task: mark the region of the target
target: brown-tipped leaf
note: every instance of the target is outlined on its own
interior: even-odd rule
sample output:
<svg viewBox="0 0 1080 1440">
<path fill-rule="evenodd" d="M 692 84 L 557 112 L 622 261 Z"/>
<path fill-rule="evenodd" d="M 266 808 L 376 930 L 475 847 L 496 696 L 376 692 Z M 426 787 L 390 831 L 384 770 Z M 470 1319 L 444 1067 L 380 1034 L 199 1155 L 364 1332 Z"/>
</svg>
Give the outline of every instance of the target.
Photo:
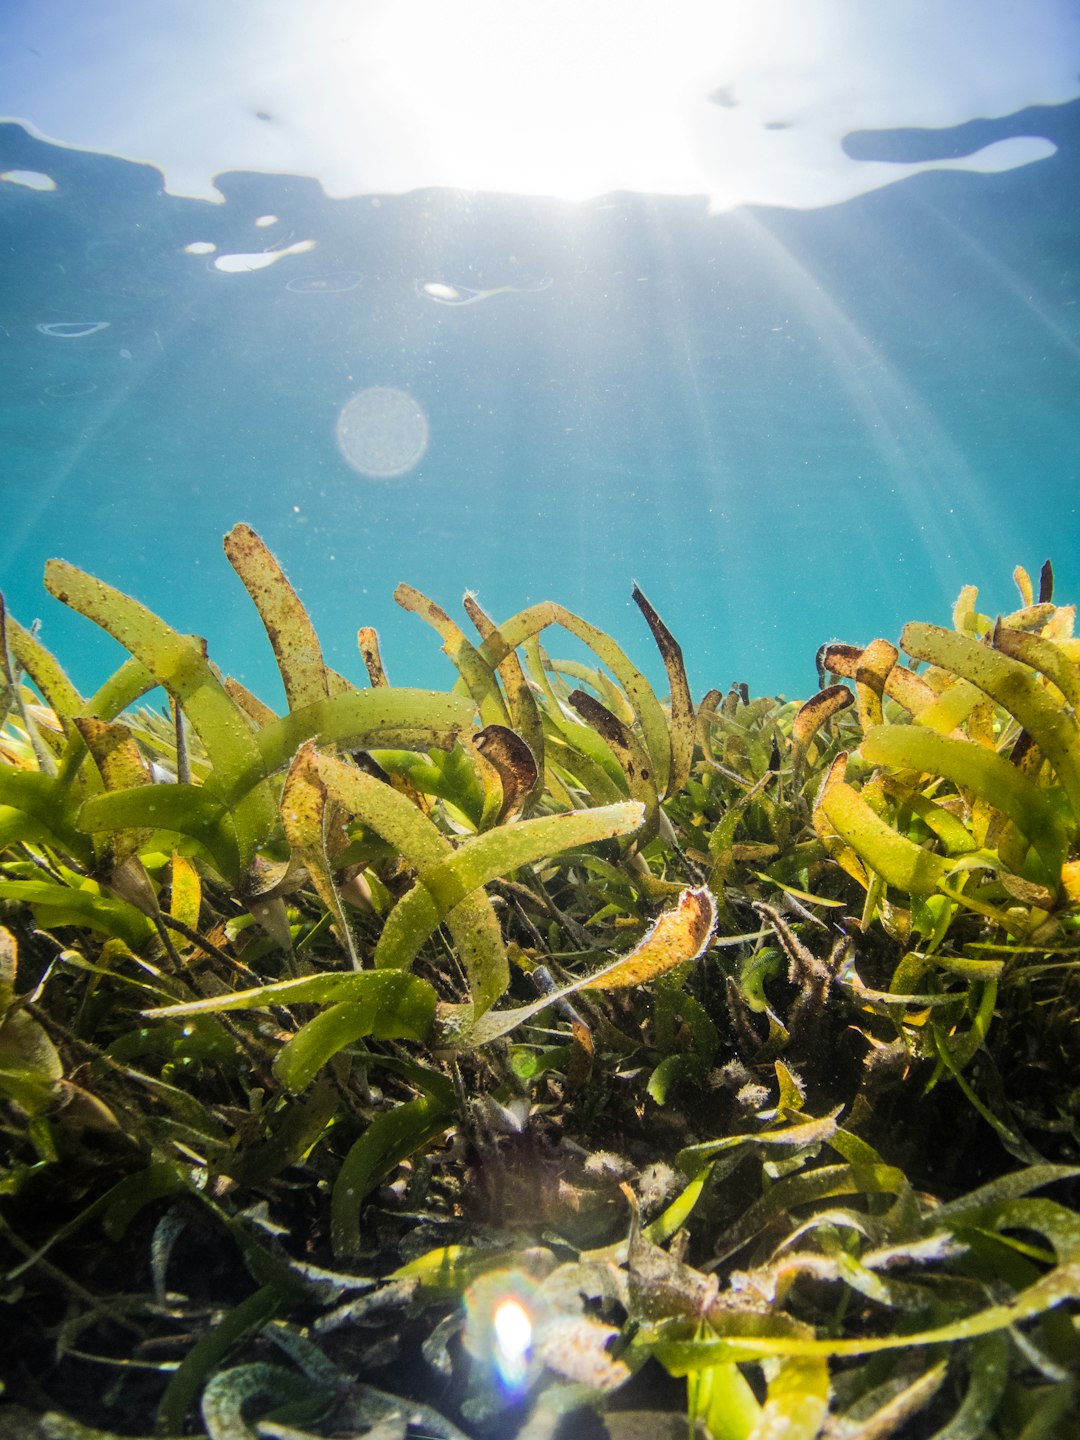
<svg viewBox="0 0 1080 1440">
<path fill-rule="evenodd" d="M 663 659 L 670 689 L 671 719 L 671 766 L 664 797 L 669 797 L 682 789 L 689 777 L 693 754 L 695 734 L 694 708 L 681 647 L 637 585 L 632 589 L 632 597 L 646 620 Z"/>
<path fill-rule="evenodd" d="M 819 728 L 831 717 L 854 703 L 854 696 L 846 686 L 836 684 L 820 691 L 801 706 L 795 717 L 792 728 L 792 740 L 804 750 L 808 746 Z"/>
<path fill-rule="evenodd" d="M 256 532 L 245 524 L 237 524 L 224 538 L 224 552 L 258 609 L 276 658 L 290 709 L 298 708 L 326 698 L 328 693 L 325 669 L 318 638 L 307 612 L 276 559 Z"/>
<path fill-rule="evenodd" d="M 358 644 L 372 687 L 385 687 L 389 683 L 382 660 L 377 633 L 373 627 L 360 627 L 357 633 Z"/>
</svg>

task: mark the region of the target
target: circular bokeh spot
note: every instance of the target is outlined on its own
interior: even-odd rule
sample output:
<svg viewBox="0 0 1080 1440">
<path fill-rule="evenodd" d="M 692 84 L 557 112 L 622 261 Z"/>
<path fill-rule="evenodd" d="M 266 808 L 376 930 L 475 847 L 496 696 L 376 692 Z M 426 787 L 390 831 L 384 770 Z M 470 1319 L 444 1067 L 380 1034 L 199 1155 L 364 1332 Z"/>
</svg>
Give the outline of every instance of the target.
<svg viewBox="0 0 1080 1440">
<path fill-rule="evenodd" d="M 416 466 L 425 454 L 429 438 L 428 422 L 423 409 L 411 394 L 395 387 L 370 387 L 358 392 L 342 408 L 336 424 L 336 440 L 342 456 L 353 469 L 371 478 L 393 478 L 406 474 Z"/>
</svg>

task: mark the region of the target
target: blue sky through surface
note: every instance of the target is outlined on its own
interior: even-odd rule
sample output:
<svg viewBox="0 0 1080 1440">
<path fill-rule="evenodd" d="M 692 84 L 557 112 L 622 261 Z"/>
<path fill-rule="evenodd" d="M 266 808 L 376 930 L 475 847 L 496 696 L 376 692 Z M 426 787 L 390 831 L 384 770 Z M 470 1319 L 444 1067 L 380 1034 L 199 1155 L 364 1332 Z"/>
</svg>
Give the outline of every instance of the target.
<svg viewBox="0 0 1080 1440">
<path fill-rule="evenodd" d="M 862 642 L 915 616 L 942 620 L 961 583 L 984 585 L 989 608 L 1011 606 L 1009 570 L 1054 556 L 1063 597 L 1077 592 L 1078 317 L 1078 10 L 1066 4 L 897 4 L 886 16 L 835 3 L 737 5 L 548 6 L 518 24 L 511 6 L 429 4 L 353 5 L 233 6 L 44 3 L 9 6 L 0 77 L 0 286 L 4 524 L 0 583 L 15 615 L 43 620 L 44 638 L 87 690 L 107 673 L 109 645 L 41 591 L 43 559 L 58 553 L 134 594 L 182 629 L 207 635 L 217 662 L 275 699 L 269 648 L 219 547 L 222 533 L 241 518 L 263 533 L 306 599 L 335 667 L 360 677 L 355 627 L 375 624 L 395 682 L 449 684 L 436 638 L 392 604 L 393 585 L 406 579 L 452 609 L 467 587 L 498 617 L 548 597 L 606 627 L 650 666 L 651 643 L 628 596 L 635 578 L 685 645 L 695 691 L 745 678 L 754 690 L 810 691 L 816 645 L 835 635 Z M 403 473 L 377 477 L 342 454 L 339 416 L 360 391 L 407 394 L 426 423 L 426 447 Z"/>
</svg>

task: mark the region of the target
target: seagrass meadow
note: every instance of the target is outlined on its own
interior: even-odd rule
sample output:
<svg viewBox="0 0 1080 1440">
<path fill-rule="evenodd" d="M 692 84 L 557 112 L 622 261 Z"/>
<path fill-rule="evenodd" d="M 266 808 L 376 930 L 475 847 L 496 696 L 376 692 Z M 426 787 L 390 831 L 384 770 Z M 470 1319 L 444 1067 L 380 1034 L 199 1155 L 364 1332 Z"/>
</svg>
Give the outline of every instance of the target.
<svg viewBox="0 0 1080 1440">
<path fill-rule="evenodd" d="M 359 630 L 363 686 L 328 668 L 302 602 L 258 534 L 238 524 L 224 551 L 263 620 L 287 698 L 281 715 L 220 671 L 204 646 L 103 581 L 56 560 L 45 569 L 48 592 L 117 639 L 130 656 L 90 697 L 80 695 L 34 631 L 0 615 L 0 1294 L 3 1440 L 109 1440 L 109 1436 L 582 1440 L 1033 1439 L 1080 1434 L 1080 1046 L 1080 643 L 1047 564 L 1036 583 L 1019 568 L 1016 612 L 989 618 L 966 588 L 947 627 L 913 620 L 893 642 L 822 647 L 819 691 L 801 703 L 714 689 L 694 703 L 678 643 L 639 589 L 632 594 L 667 674 L 667 700 L 609 636 L 553 601 L 497 622 L 466 597 L 470 632 L 406 584 L 395 598 L 433 630 L 460 677 L 447 694 L 391 685 L 373 630 Z M 561 630 L 591 662 L 553 658 Z"/>
</svg>

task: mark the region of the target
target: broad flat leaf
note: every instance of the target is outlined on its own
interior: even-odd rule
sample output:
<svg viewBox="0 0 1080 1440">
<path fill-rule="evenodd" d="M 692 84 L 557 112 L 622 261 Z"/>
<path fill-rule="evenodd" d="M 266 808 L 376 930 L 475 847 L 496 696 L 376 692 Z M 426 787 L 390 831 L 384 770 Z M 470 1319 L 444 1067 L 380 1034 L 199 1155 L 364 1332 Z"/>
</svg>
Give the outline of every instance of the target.
<svg viewBox="0 0 1080 1440">
<path fill-rule="evenodd" d="M 1053 700 L 1020 662 L 988 647 L 973 638 L 927 624 L 911 623 L 904 627 L 900 644 L 914 658 L 930 662 L 966 679 L 997 701 L 1027 730 L 1055 770 L 1070 799 L 1074 813 L 1080 816 L 1080 731 L 1073 716 Z"/>
<path fill-rule="evenodd" d="M 258 761 L 238 780 L 237 794 L 264 774 L 271 774 L 289 764 L 301 745 L 311 740 L 321 748 L 365 749 L 396 748 L 423 750 L 435 748 L 450 749 L 460 732 L 471 724 L 476 707 L 464 696 L 415 689 L 382 687 L 378 689 L 341 694 L 296 710 L 265 725 L 257 734 Z"/>
<path fill-rule="evenodd" d="M 355 1255 L 360 1249 L 359 1211 L 363 1200 L 385 1175 L 404 1159 L 418 1151 L 446 1126 L 449 1111 L 430 1096 L 397 1105 L 376 1116 L 347 1154 L 334 1185 L 331 1198 L 331 1236 L 335 1255 L 339 1258 Z"/>
<path fill-rule="evenodd" d="M 978 1440 L 987 1434 L 987 1427 L 1002 1399 L 1009 1380 L 1009 1341 L 1005 1333 L 997 1332 L 973 1341 L 968 1351 L 970 1374 L 968 1386 L 961 1404 L 948 1423 L 934 1433 L 930 1440 Z"/>
<path fill-rule="evenodd" d="M 985 696 L 979 688 L 966 680 L 957 678 L 929 705 L 915 715 L 915 722 L 919 725 L 946 735 L 966 722 L 970 724 L 972 715 L 985 702 Z"/>
<path fill-rule="evenodd" d="M 510 652 L 496 668 L 504 690 L 512 728 L 526 744 L 541 774 L 544 767 L 544 734 L 542 717 L 535 697 L 527 681 L 521 661 L 515 652 Z M 484 611 L 474 596 L 467 593 L 463 600 L 463 606 L 484 641 L 495 632 L 495 623 Z"/>
<path fill-rule="evenodd" d="M 112 896 L 98 893 L 93 889 L 76 889 L 49 881 L 0 881 L 0 898 L 15 899 L 40 909 L 39 922 L 46 928 L 66 924 L 85 925 L 124 941 L 133 951 L 156 933 L 150 921 L 136 908 Z"/>
<path fill-rule="evenodd" d="M 883 722 L 882 699 L 887 678 L 898 658 L 898 651 L 889 641 L 878 639 L 871 642 L 862 652 L 855 673 L 857 705 L 860 725 L 864 729 Z"/>
<path fill-rule="evenodd" d="M 537 1252 L 527 1252 L 525 1257 L 518 1248 L 479 1248 L 460 1244 L 436 1248 L 396 1269 L 387 1276 L 388 1280 L 416 1280 L 424 1290 L 447 1295 L 460 1295 L 477 1277 L 489 1270 L 506 1266 L 513 1263 L 520 1268 L 530 1255 L 535 1257 Z M 545 1255 L 551 1260 L 550 1252 L 544 1251 Z"/>
<path fill-rule="evenodd" d="M 201 1415 L 209 1440 L 254 1440 L 257 1433 L 248 1422 L 249 1418 L 264 1413 L 271 1413 L 305 1400 L 317 1402 L 318 1394 L 311 1380 L 283 1366 L 264 1362 L 254 1362 L 215 1373 L 206 1384 L 200 1402 Z M 326 1396 L 311 1408 L 314 1415 L 330 1404 Z M 252 1405 L 254 1400 L 261 1400 L 261 1405 Z M 309 1433 L 296 1431 L 297 1435 Z"/>
<path fill-rule="evenodd" d="M 385 783 L 332 757 L 317 756 L 318 771 L 330 797 L 395 847 L 416 870 L 419 879 L 424 882 L 427 872 L 455 853 L 450 841 L 404 796 Z M 500 926 L 489 897 L 481 888 L 467 895 L 446 915 L 447 923 L 468 977 L 472 1013 L 482 1014 L 504 993 L 510 977 Z M 386 922 L 392 924 L 397 906 Z M 377 691 L 368 693 L 379 697 L 383 692 Z"/>
<path fill-rule="evenodd" d="M 1038 1316 L 1068 1300 L 1080 1299 L 1080 1216 L 1047 1200 L 1017 1200 L 990 1208 L 978 1215 L 979 1228 L 1001 1231 L 1010 1228 L 1041 1233 L 1052 1243 L 1057 1264 L 1006 1302 L 991 1304 L 962 1319 L 915 1332 L 845 1339 L 807 1340 L 778 1335 L 738 1333 L 746 1318 L 735 1314 L 714 1316 L 713 1325 L 723 1335 L 715 1340 L 659 1342 L 652 1349 L 673 1374 L 684 1374 L 703 1364 L 778 1355 L 834 1357 L 864 1355 L 919 1346 L 955 1343 L 1002 1330 Z"/>
<path fill-rule="evenodd" d="M 914 715 L 919 715 L 938 700 L 937 694 L 927 681 L 908 668 L 894 663 L 884 678 L 884 693 Z M 823 686 L 826 673 L 855 680 L 865 651 L 861 648 L 835 642 L 823 647 L 819 654 L 819 672 Z"/>
<path fill-rule="evenodd" d="M 366 1036 L 374 1035 L 382 1039 L 409 1039 L 422 1042 L 430 1031 L 435 1012 L 435 995 L 426 981 L 417 986 L 402 988 L 402 994 L 388 996 L 385 992 L 334 1004 L 305 1024 L 279 1053 L 274 1063 L 275 1077 L 294 1094 L 303 1090 L 321 1067 L 343 1048 Z"/>
<path fill-rule="evenodd" d="M 106 791 L 151 785 L 152 779 L 149 765 L 143 757 L 129 727 L 119 722 L 106 722 L 92 716 L 75 717 L 73 722 L 88 748 Z M 113 831 L 108 840 L 108 855 L 115 867 L 132 857 L 147 843 L 151 833 L 149 827 Z"/>
<path fill-rule="evenodd" d="M 837 1132 L 839 1116 L 843 1108 L 841 1104 L 824 1117 L 800 1120 L 795 1124 L 755 1133 L 730 1135 L 714 1141 L 706 1141 L 683 1149 L 676 1157 L 676 1164 L 686 1175 L 696 1175 L 703 1165 L 724 1151 L 748 1144 L 767 1148 L 794 1149 L 831 1140 Z"/>
<path fill-rule="evenodd" d="M 328 803 L 326 787 L 320 775 L 313 744 L 308 741 L 297 753 L 290 768 L 282 791 L 281 812 L 284 831 L 294 857 L 306 867 L 319 898 L 333 917 L 339 940 L 345 949 L 353 969 L 359 970 L 361 966 L 352 931 L 333 877 L 330 847 L 331 820 L 337 818 L 336 836 L 338 854 L 344 846 L 346 839 L 337 807 Z"/>
<path fill-rule="evenodd" d="M 59 1083 L 63 1075 L 63 1066 L 55 1046 L 42 1026 L 24 1010 L 10 1010 L 0 1022 L 0 1091 L 13 1098 L 31 1117 L 49 1109 L 59 1094 Z"/>
<path fill-rule="evenodd" d="M 1060 645 L 1042 636 L 1029 634 L 1009 628 L 1000 621 L 995 626 L 992 638 L 995 648 L 1046 676 L 1058 687 L 1068 704 L 1076 708 L 1080 703 L 1080 667 L 1066 655 Z"/>
<path fill-rule="evenodd" d="M 262 1286 L 229 1311 L 201 1336 L 184 1356 L 171 1378 L 158 1408 L 157 1429 L 160 1435 L 178 1435 L 185 1432 L 188 1413 L 207 1376 L 242 1341 L 256 1334 L 287 1305 L 289 1290 L 283 1282 L 271 1282 Z"/>
<path fill-rule="evenodd" d="M 92 850 L 77 821 L 78 801 L 67 784 L 57 776 L 49 775 L 36 770 L 18 770 L 8 765 L 0 765 L 0 805 L 17 812 L 32 822 L 34 836 L 87 865 L 92 862 Z M 14 840 L 14 823 L 10 821 L 5 828 Z"/>
<path fill-rule="evenodd" d="M 910 895 L 927 896 L 935 893 L 952 868 L 951 863 L 942 857 L 922 849 L 896 832 L 876 814 L 858 792 L 845 782 L 829 784 L 823 791 L 818 806 L 835 830 L 867 865 L 883 877 L 889 884 Z"/>
<path fill-rule="evenodd" d="M 230 809 L 208 786 L 180 783 L 157 783 L 120 790 L 105 791 L 86 800 L 78 813 L 78 825 L 86 832 L 112 831 L 159 830 L 188 837 L 200 846 L 222 876 L 227 879 L 239 874 L 241 860 L 238 838 Z"/>
<path fill-rule="evenodd" d="M 154 1008 L 143 1012 L 149 1019 L 306 1003 L 333 1004 L 346 1001 L 362 1004 L 374 1016 L 372 1033 L 380 1036 L 407 1035 L 423 1039 L 423 1015 L 434 1010 L 435 992 L 427 980 L 399 971 L 335 971 L 276 982 L 248 990 L 231 992 L 200 1000 Z"/>
<path fill-rule="evenodd" d="M 398 902 L 381 935 L 375 953 L 376 967 L 408 965 L 442 918 L 448 916 L 461 901 L 478 888 L 521 867 L 586 844 L 634 831 L 641 823 L 643 811 L 638 802 L 626 801 L 611 806 L 538 817 L 466 839 L 455 852 L 424 870 L 422 880 Z"/>
<path fill-rule="evenodd" d="M 748 1440 L 755 1435 L 762 1416 L 762 1408 L 750 1384 L 735 1363 L 727 1362 L 701 1368 L 688 1375 L 687 1395 L 689 1415 L 703 1425 L 710 1440 Z"/>
<path fill-rule="evenodd" d="M 8 649 L 13 659 L 30 677 L 50 708 L 61 718 L 71 718 L 84 712 L 85 703 L 54 656 L 45 648 L 35 634 L 21 626 L 13 617 L 5 613 L 4 628 Z"/>
<path fill-rule="evenodd" d="M 807 748 L 819 728 L 832 716 L 854 704 L 854 697 L 850 689 L 843 685 L 837 684 L 821 690 L 802 705 L 796 715 L 792 725 L 792 741 L 803 749 Z"/>
<path fill-rule="evenodd" d="M 472 739 L 475 750 L 498 772 L 502 793 L 501 805 L 495 823 L 501 825 L 520 814 L 526 801 L 536 786 L 538 777 L 537 763 L 530 748 L 520 736 L 506 726 L 492 724 L 479 731 Z"/>
<path fill-rule="evenodd" d="M 659 795 L 649 754 L 635 733 L 595 697 L 579 689 L 573 691 L 568 698 L 569 702 L 608 745 L 621 767 L 630 796 L 644 805 L 644 819 L 638 841 L 638 847 L 647 843 L 656 833 L 658 824 Z"/>
<path fill-rule="evenodd" d="M 750 1440 L 815 1440 L 820 1433 L 829 1408 L 830 1383 L 828 1367 L 824 1358 L 816 1356 L 787 1356 L 780 1362 L 775 1374 L 769 1380 L 765 1404 L 755 1429 L 751 1433 Z"/>
<path fill-rule="evenodd" d="M 16 938 L 8 929 L 0 926 L 0 1021 L 5 1016 L 15 997 L 18 965 L 18 950 Z"/>
<path fill-rule="evenodd" d="M 223 797 L 230 795 L 245 777 L 249 781 L 232 804 L 239 856 L 237 871 L 225 877 L 236 885 L 248 871 L 258 846 L 273 833 L 278 820 L 270 787 L 261 781 L 263 766 L 249 722 L 227 694 L 196 641 L 175 631 L 140 603 L 63 561 L 51 560 L 46 564 L 45 583 L 52 596 L 94 621 L 126 647 L 178 701 L 201 740 L 214 770 L 206 784 Z"/>
<path fill-rule="evenodd" d="M 170 915 L 191 929 L 198 929 L 202 898 L 201 882 L 197 870 L 184 856 L 174 852 L 171 863 Z"/>
<path fill-rule="evenodd" d="M 533 634 L 523 641 L 528 675 L 546 701 L 543 712 L 545 743 L 552 737 L 558 737 L 565 751 L 579 755 L 610 777 L 611 783 L 618 787 L 622 771 L 610 750 L 592 729 L 577 722 L 569 717 L 562 702 L 555 692 L 548 667 L 551 663 L 545 655 L 537 635 Z M 599 803 L 607 803 L 622 797 L 619 789 L 606 794 L 590 788 L 591 797 Z M 497 635 L 491 635 L 492 644 L 498 644 Z M 505 652 L 507 658 L 516 652 L 510 650 Z"/>
<path fill-rule="evenodd" d="M 270 1134 L 265 1139 L 224 1160 L 220 1168 L 242 1185 L 260 1185 L 299 1161 L 322 1135 L 340 1107 L 340 1098 L 328 1077 L 318 1081 L 302 1099 L 291 1100 L 272 1113 Z"/>
<path fill-rule="evenodd" d="M 859 747 L 860 753 L 868 762 L 912 769 L 945 778 L 990 802 L 1011 820 L 1035 848 L 1052 875 L 1057 875 L 1067 850 L 1068 838 L 1063 823 L 1044 791 L 1004 757 L 975 743 L 948 737 L 918 726 L 882 725 L 868 730 Z"/>
<path fill-rule="evenodd" d="M 635 718 L 634 711 L 623 692 L 601 667 L 592 667 L 575 661 L 545 657 L 544 664 L 551 673 L 562 679 L 571 679 L 579 682 L 578 688 L 583 684 L 596 691 L 603 704 L 613 713 L 624 726 L 633 726 Z"/>
</svg>

